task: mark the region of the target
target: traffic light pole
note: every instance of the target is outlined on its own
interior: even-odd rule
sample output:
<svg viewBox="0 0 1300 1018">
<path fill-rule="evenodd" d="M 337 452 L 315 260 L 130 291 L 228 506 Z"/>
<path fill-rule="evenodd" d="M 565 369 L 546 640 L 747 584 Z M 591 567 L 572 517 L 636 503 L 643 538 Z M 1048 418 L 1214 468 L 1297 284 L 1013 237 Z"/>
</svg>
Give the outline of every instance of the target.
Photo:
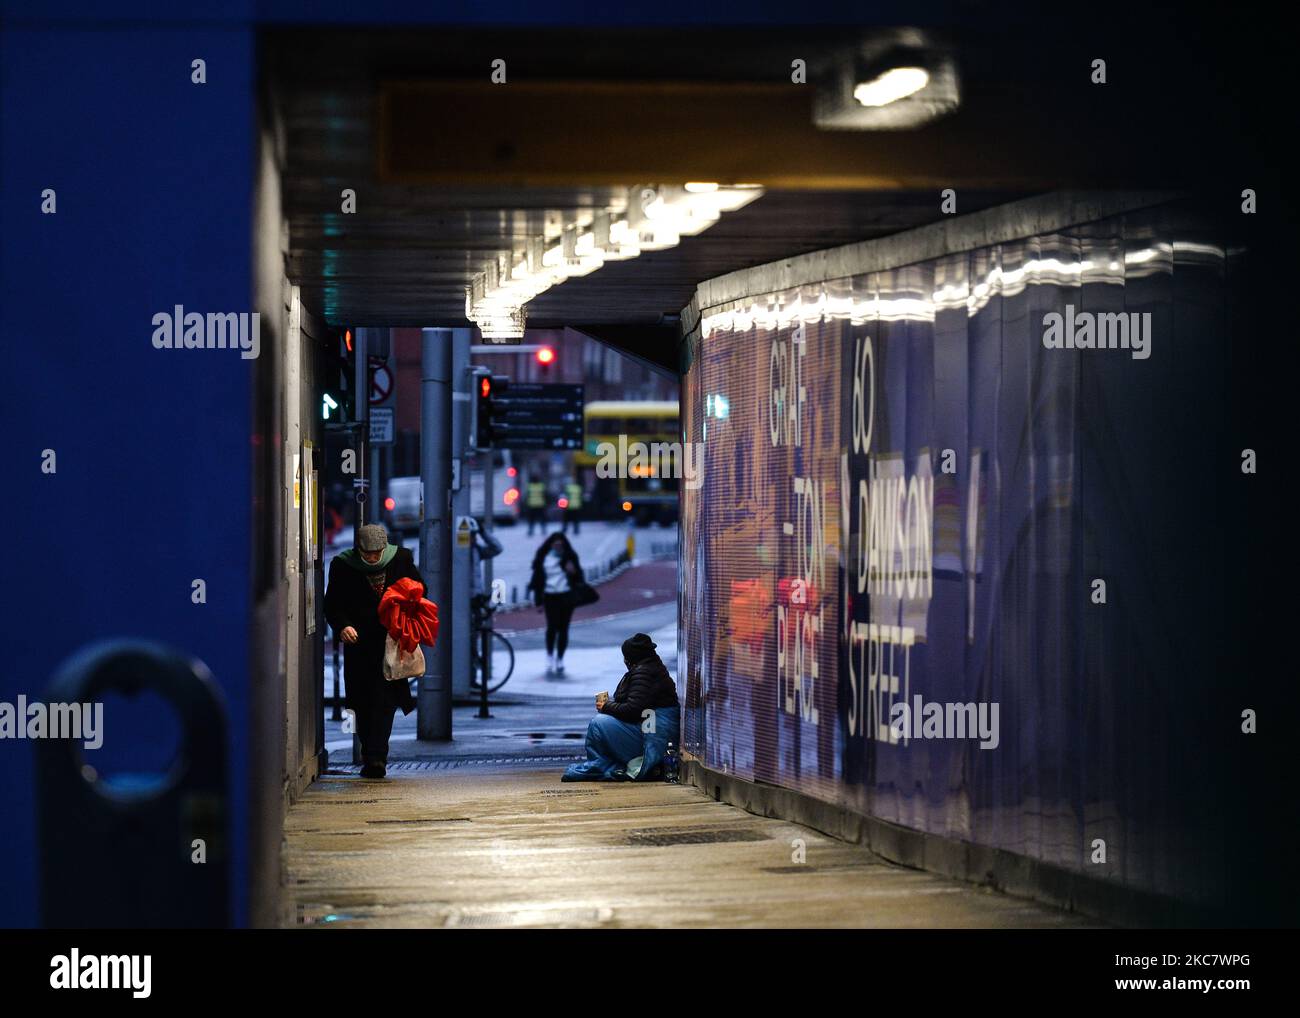
<svg viewBox="0 0 1300 1018">
<path fill-rule="evenodd" d="M 452 454 L 458 466 L 453 469 L 452 520 L 456 522 L 470 514 L 469 441 L 474 381 L 469 368 L 471 329 L 453 329 L 453 351 L 452 378 L 456 388 L 453 394 Z M 468 697 L 471 691 L 470 673 L 472 669 L 473 651 L 471 644 L 471 612 L 467 610 L 474 592 L 473 572 L 475 559 L 472 538 L 469 547 L 461 548 L 457 542 L 452 552 L 452 588 L 455 611 L 444 616 L 443 625 L 452 645 L 452 695 Z"/>
<path fill-rule="evenodd" d="M 451 444 L 453 403 L 452 392 L 452 329 L 423 329 L 422 334 L 421 431 L 421 477 L 424 494 L 420 533 L 420 569 L 428 587 L 426 596 L 436 604 L 442 617 L 448 620 L 462 607 L 451 603 Z M 417 702 L 417 735 L 420 740 L 450 740 L 452 736 L 452 639 L 443 637 L 437 640 L 426 656 L 426 671 L 421 680 Z"/>
<path fill-rule="evenodd" d="M 367 489 L 367 458 L 369 411 L 369 375 L 366 330 L 358 327 L 354 346 L 355 360 L 354 378 L 356 390 L 353 395 L 354 418 L 359 426 L 357 434 L 356 462 L 357 476 L 354 481 L 356 504 L 356 524 L 358 528 L 373 519 L 373 515 L 367 511 L 369 496 Z"/>
<path fill-rule="evenodd" d="M 488 706 L 488 693 L 492 672 L 492 635 L 493 623 L 492 616 L 488 615 L 481 630 L 482 646 L 481 701 L 478 718 L 491 718 Z M 490 535 L 493 529 L 494 497 L 495 450 L 490 447 L 484 455 L 484 518 L 481 526 Z M 484 590 L 488 603 L 492 603 L 494 576 L 493 558 L 487 558 L 482 561 Z"/>
<path fill-rule="evenodd" d="M 354 482 L 355 515 L 354 540 L 356 531 L 367 522 L 366 461 L 366 451 L 368 428 L 368 402 L 369 380 L 365 330 L 356 328 L 354 381 L 357 390 L 353 395 L 354 418 L 358 425 L 357 434 L 356 461 L 355 465 L 358 472 Z M 354 731 L 352 740 L 353 764 L 362 763 L 360 738 Z"/>
</svg>

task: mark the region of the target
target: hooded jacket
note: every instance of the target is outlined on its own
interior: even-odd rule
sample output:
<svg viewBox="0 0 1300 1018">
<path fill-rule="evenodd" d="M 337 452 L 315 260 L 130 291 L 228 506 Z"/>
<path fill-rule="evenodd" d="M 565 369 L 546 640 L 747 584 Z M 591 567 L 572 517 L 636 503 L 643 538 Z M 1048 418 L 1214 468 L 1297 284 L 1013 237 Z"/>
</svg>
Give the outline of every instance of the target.
<svg viewBox="0 0 1300 1018">
<path fill-rule="evenodd" d="M 634 662 L 622 678 L 612 697 L 601 707 L 601 712 L 630 723 L 641 724 L 644 710 L 679 706 L 674 682 L 663 662 L 656 653 L 652 652 L 648 656 Z"/>
</svg>

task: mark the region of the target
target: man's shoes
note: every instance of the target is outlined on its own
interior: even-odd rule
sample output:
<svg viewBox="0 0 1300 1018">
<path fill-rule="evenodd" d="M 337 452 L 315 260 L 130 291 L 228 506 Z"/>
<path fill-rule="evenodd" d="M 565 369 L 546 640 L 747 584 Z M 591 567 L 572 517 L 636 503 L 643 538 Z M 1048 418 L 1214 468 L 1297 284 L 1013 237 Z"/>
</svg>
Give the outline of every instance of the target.
<svg viewBox="0 0 1300 1018">
<path fill-rule="evenodd" d="M 362 766 L 360 773 L 361 778 L 374 779 L 383 779 L 386 775 L 386 765 L 370 763 Z"/>
</svg>

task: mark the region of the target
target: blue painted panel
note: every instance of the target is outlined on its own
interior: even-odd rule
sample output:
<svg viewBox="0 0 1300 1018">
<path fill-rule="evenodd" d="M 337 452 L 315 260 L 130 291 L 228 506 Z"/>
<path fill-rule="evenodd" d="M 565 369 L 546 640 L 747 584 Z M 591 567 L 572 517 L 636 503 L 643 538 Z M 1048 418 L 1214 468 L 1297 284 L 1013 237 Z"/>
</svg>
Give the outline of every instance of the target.
<svg viewBox="0 0 1300 1018">
<path fill-rule="evenodd" d="M 0 333 L 10 374 L 3 407 L 10 517 L 3 596 L 7 631 L 0 701 L 37 696 L 61 659 L 90 642 L 112 637 L 143 637 L 169 644 L 205 661 L 226 695 L 236 742 L 230 778 L 238 894 L 247 865 L 246 725 L 249 702 L 250 394 L 253 363 L 228 350 L 156 350 L 151 316 L 179 305 L 202 312 L 250 312 L 253 47 L 250 32 L 209 26 L 181 29 L 15 28 L 2 35 L 3 97 Z M 0 740 L 0 816 L 7 818 L 0 856 L 6 887 L 0 898 L 0 925 L 36 923 L 33 754 L 28 742 Z M 150 715 L 108 730 L 113 743 L 153 739 Z M 208 62 L 208 85 L 190 83 L 190 61 L 198 55 Z M 57 213 L 41 214 L 41 191 L 57 192 Z M 191 582 L 206 581 L 207 604 L 191 603 Z M 42 451 L 56 454 L 56 473 L 42 474 Z M 248 913 L 243 898 L 234 903 L 237 921 Z"/>
</svg>

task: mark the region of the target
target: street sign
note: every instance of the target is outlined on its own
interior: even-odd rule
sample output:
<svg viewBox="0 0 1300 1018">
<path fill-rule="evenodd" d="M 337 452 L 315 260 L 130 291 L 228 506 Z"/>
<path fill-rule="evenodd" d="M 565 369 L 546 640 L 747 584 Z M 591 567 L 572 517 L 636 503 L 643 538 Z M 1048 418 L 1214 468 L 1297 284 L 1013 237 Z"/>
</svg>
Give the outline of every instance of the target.
<svg viewBox="0 0 1300 1018">
<path fill-rule="evenodd" d="M 372 407 L 369 414 L 370 428 L 369 438 L 372 445 L 392 445 L 394 441 L 394 407 Z"/>
<path fill-rule="evenodd" d="M 385 365 L 374 367 L 371 378 L 369 402 L 372 406 L 384 403 L 391 396 L 393 389 L 393 379 L 390 369 Z"/>
<path fill-rule="evenodd" d="M 580 384 L 513 382 L 492 396 L 491 415 L 492 443 L 495 448 L 522 450 L 578 450 L 582 448 L 583 434 L 584 386 Z"/>
</svg>

